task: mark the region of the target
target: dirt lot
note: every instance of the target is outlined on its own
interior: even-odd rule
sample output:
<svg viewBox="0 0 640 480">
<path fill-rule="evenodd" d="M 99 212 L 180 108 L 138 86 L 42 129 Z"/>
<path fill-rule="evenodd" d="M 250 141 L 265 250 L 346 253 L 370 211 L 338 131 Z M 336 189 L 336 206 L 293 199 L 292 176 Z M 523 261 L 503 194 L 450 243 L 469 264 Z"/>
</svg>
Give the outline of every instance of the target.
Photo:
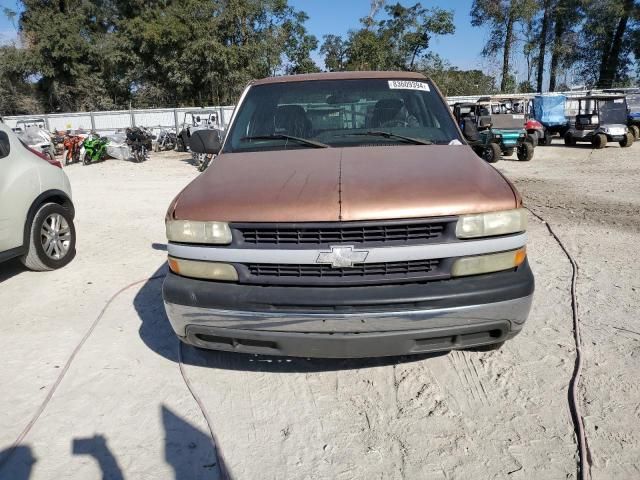
<svg viewBox="0 0 640 480">
<path fill-rule="evenodd" d="M 451 479 L 455 478 L 576 479 L 576 442 L 568 404 L 568 389 L 575 357 L 570 300 L 570 264 L 543 224 L 531 218 L 529 256 L 538 283 L 533 310 L 524 332 L 495 353 L 453 352 L 445 355 L 381 360 L 337 361 L 265 358 L 184 349 L 185 371 L 210 417 L 218 449 L 213 449 L 206 421 L 180 375 L 178 342 L 170 330 L 161 302 L 161 279 L 144 280 L 163 273 L 165 256 L 163 216 L 170 199 L 198 173 L 182 156 L 165 152 L 140 165 L 112 160 L 97 165 L 68 167 L 77 210 L 78 254 L 71 266 L 52 273 L 31 273 L 15 262 L 0 265 L 0 458 L 20 434 L 50 392 L 67 361 L 113 295 L 131 282 L 142 281 L 116 297 L 77 354 L 47 406 L 0 473 L 1 480 L 52 479 L 181 479 L 220 478 L 220 465 L 233 479 Z M 577 288 L 585 364 L 578 397 L 584 416 L 593 479 L 640 479 L 640 269 L 640 144 L 628 149 L 540 147 L 531 163 L 504 160 L 496 165 L 520 188 L 527 205 L 547 219 L 565 243 L 579 265 Z"/>
</svg>

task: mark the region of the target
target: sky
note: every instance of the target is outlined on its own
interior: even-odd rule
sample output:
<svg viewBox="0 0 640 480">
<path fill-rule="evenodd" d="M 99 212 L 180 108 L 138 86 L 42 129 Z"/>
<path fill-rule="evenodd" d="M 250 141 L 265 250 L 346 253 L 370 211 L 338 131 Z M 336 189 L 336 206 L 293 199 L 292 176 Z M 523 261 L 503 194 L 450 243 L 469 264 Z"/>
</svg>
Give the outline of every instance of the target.
<svg viewBox="0 0 640 480">
<path fill-rule="evenodd" d="M 460 69 L 478 69 L 497 76 L 499 63 L 494 59 L 483 58 L 480 53 L 489 33 L 485 28 L 472 27 L 469 13 L 471 9 L 472 0 L 414 0 L 399 2 L 407 7 L 420 1 L 425 8 L 436 7 L 453 10 L 456 30 L 454 34 L 434 37 L 431 42 L 431 51 L 438 54 Z M 309 18 L 306 24 L 308 31 L 313 34 L 322 42 L 322 36 L 326 34 L 345 35 L 351 29 L 356 29 L 360 27 L 359 19 L 368 15 L 370 10 L 370 0 L 289 0 L 289 4 L 307 13 Z M 16 32 L 13 25 L 2 13 L 2 7 L 18 10 L 17 0 L 0 0 L 0 44 L 15 40 Z M 519 79 L 525 74 L 522 59 L 514 58 L 514 66 Z M 312 56 L 322 69 L 325 65 L 317 51 Z M 398 0 L 387 0 L 390 5 Z"/>
</svg>

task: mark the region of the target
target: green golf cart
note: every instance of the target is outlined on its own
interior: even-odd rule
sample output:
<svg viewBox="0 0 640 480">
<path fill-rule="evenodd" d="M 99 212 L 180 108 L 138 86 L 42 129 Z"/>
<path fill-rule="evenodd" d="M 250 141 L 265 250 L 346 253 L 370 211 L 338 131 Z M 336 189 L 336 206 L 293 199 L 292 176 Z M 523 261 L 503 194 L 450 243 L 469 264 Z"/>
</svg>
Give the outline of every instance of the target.
<svg viewBox="0 0 640 480">
<path fill-rule="evenodd" d="M 534 152 L 534 146 L 529 140 L 524 126 L 526 119 L 525 113 L 517 113 L 509 112 L 499 99 L 493 99 L 489 97 L 483 97 L 477 101 L 479 108 L 479 130 L 481 136 L 486 135 L 491 137 L 495 143 L 499 145 L 503 156 L 512 156 L 516 151 L 517 157 L 520 161 L 529 161 L 533 158 Z"/>
</svg>

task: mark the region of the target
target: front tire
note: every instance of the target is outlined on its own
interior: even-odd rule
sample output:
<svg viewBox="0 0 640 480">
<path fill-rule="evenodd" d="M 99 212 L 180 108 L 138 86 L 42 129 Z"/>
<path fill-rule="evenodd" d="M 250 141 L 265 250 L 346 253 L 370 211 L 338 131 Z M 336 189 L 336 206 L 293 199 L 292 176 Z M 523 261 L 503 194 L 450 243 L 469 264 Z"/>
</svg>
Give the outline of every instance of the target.
<svg viewBox="0 0 640 480">
<path fill-rule="evenodd" d="M 634 141 L 638 140 L 640 137 L 640 127 L 636 126 L 638 125 L 633 125 L 629 127 L 630 134 L 631 133 L 632 133 L 634 137 Z"/>
<path fill-rule="evenodd" d="M 624 148 L 627 148 L 631 146 L 634 142 L 634 135 L 631 133 L 627 133 L 624 139 L 619 142 L 620 146 Z"/>
<path fill-rule="evenodd" d="M 523 142 L 518 148 L 517 156 L 520 161 L 529 161 L 533 158 L 534 152 L 534 147 L 528 142 Z"/>
<path fill-rule="evenodd" d="M 75 258 L 76 232 L 70 212 L 59 204 L 53 203 L 46 203 L 39 208 L 35 215 L 30 229 L 28 250 L 26 255 L 22 257 L 21 261 L 28 269 L 36 271 L 47 271 L 64 267 Z"/>
<path fill-rule="evenodd" d="M 570 132 L 566 132 L 564 136 L 564 142 L 566 146 L 574 146 L 576 145 L 576 141 L 573 136 Z"/>
<path fill-rule="evenodd" d="M 594 149 L 603 149 L 606 147 L 607 143 L 607 139 L 606 135 L 600 133 L 595 135 L 594 134 L 592 141 L 592 145 Z"/>
<path fill-rule="evenodd" d="M 499 161 L 501 157 L 501 151 L 500 146 L 494 143 L 491 143 L 485 147 L 482 153 L 482 158 L 489 163 L 495 163 Z"/>
<path fill-rule="evenodd" d="M 544 132 L 543 138 L 541 139 L 540 144 L 544 146 L 550 146 L 552 143 L 552 136 L 548 129 L 545 129 Z"/>
<path fill-rule="evenodd" d="M 526 141 L 532 145 L 533 147 L 537 146 L 538 142 L 538 138 L 536 134 L 527 134 Z"/>
</svg>

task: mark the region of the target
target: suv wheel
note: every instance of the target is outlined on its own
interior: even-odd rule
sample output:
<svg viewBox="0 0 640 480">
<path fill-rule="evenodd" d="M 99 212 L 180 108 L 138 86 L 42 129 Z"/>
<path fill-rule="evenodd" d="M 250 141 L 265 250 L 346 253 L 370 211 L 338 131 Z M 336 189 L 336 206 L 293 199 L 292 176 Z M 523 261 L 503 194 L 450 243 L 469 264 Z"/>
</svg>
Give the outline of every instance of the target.
<svg viewBox="0 0 640 480">
<path fill-rule="evenodd" d="M 31 270 L 40 271 L 52 270 L 63 267 L 69 263 L 75 256 L 76 232 L 70 213 L 60 205 L 53 203 L 47 203 L 39 208 L 34 217 L 30 230 L 28 250 L 26 255 L 22 259 L 22 263 Z"/>
<path fill-rule="evenodd" d="M 547 129 L 545 129 L 543 138 L 541 140 L 541 144 L 544 146 L 550 146 L 552 143 L 552 136 L 549 130 Z"/>
</svg>

